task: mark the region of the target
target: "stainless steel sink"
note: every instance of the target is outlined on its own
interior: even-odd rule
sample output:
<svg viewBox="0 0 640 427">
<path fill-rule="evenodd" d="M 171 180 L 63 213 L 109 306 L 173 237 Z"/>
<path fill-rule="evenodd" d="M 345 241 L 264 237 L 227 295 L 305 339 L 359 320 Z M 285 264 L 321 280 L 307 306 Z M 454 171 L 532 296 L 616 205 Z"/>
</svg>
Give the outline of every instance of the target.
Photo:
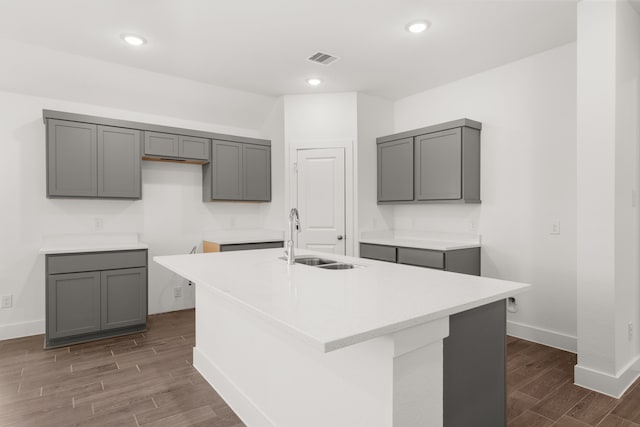
<svg viewBox="0 0 640 427">
<path fill-rule="evenodd" d="M 331 270 L 335 270 L 354 269 L 354 264 L 343 263 L 333 260 L 319 257 L 307 256 L 301 256 L 295 258 L 295 263 L 310 266 Z M 281 257 L 279 258 L 286 261 L 287 257 Z"/>
<path fill-rule="evenodd" d="M 325 269 L 336 270 L 353 269 L 354 265 L 353 264 L 341 263 L 334 263 L 332 264 L 320 265 L 317 267 Z"/>
<path fill-rule="evenodd" d="M 328 264 L 332 264 L 336 263 L 336 261 L 317 257 L 298 257 L 295 259 L 295 263 L 307 265 L 312 266 L 320 266 Z"/>
</svg>

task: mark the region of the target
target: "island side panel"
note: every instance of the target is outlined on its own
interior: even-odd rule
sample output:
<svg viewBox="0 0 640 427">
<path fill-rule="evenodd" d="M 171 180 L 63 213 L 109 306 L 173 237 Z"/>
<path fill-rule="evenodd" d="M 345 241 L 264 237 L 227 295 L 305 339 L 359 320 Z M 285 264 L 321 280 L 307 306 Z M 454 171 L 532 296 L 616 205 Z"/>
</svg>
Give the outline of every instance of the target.
<svg viewBox="0 0 640 427">
<path fill-rule="evenodd" d="M 308 427 L 341 426 L 399 427 L 415 425 L 442 426 L 442 339 L 448 331 L 448 318 L 373 339 L 327 353 L 294 335 L 261 319 L 251 312 L 229 301 L 206 286 L 197 284 L 196 313 L 196 346 L 194 350 L 194 366 L 248 426 Z"/>
<path fill-rule="evenodd" d="M 275 326 L 210 290 L 207 286 L 196 284 L 196 346 L 194 350 L 194 366 L 247 425 L 282 427 L 306 425 L 306 427 L 367 425 L 384 427 L 392 425 L 393 409 L 393 344 L 379 338 L 328 353 Z"/>
<path fill-rule="evenodd" d="M 496 302 L 450 316 L 450 335 L 444 340 L 444 427 L 493 426 L 506 426 L 506 308 L 504 299 Z"/>
</svg>

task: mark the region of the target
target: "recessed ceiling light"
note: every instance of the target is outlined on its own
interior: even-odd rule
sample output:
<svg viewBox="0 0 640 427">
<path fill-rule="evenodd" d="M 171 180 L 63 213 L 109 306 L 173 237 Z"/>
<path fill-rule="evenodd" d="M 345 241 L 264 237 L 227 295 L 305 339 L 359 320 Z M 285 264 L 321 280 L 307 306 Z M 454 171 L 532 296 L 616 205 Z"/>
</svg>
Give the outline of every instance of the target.
<svg viewBox="0 0 640 427">
<path fill-rule="evenodd" d="M 147 42 L 143 37 L 131 34 L 124 34 L 120 37 L 128 44 L 134 46 L 139 46 L 143 45 Z"/>
<path fill-rule="evenodd" d="M 323 82 L 318 78 L 309 78 L 308 80 L 307 78 L 307 83 L 312 86 L 317 86 L 321 84 Z"/>
<path fill-rule="evenodd" d="M 411 33 L 418 34 L 423 32 L 429 28 L 431 24 L 427 21 L 421 20 L 423 21 L 414 21 L 410 23 L 406 26 L 407 31 Z"/>
</svg>

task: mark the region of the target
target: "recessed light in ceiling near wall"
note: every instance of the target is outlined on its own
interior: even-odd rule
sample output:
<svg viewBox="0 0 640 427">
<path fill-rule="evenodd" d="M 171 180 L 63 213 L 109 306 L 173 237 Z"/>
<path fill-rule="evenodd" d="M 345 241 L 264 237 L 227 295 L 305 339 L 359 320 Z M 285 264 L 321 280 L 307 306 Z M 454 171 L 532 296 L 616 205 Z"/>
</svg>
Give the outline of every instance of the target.
<svg viewBox="0 0 640 427">
<path fill-rule="evenodd" d="M 421 33 L 425 31 L 430 27 L 430 23 L 428 21 L 422 20 L 420 21 L 414 21 L 407 24 L 406 29 L 409 33 L 417 34 Z"/>
<path fill-rule="evenodd" d="M 143 45 L 147 43 L 146 39 L 140 36 L 131 34 L 124 34 L 120 36 L 126 43 L 132 46 L 139 46 Z"/>
<path fill-rule="evenodd" d="M 311 86 L 319 86 L 322 82 L 323 81 L 318 78 L 309 78 L 308 80 L 307 78 L 307 83 Z"/>
</svg>

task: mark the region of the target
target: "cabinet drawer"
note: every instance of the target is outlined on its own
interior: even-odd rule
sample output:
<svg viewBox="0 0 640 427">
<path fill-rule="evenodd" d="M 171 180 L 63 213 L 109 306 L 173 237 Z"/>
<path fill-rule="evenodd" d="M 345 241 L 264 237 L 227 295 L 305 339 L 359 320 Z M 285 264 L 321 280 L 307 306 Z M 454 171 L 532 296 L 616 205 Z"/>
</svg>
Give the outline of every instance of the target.
<svg viewBox="0 0 640 427">
<path fill-rule="evenodd" d="M 179 151 L 179 139 L 177 135 L 154 132 L 147 132 L 144 133 L 144 155 L 174 157 L 178 157 Z"/>
<path fill-rule="evenodd" d="M 423 249 L 405 248 L 398 248 L 398 263 L 419 266 L 441 269 L 444 269 L 444 252 Z"/>
<path fill-rule="evenodd" d="M 209 160 L 210 146 L 211 144 L 209 139 L 185 136 L 179 136 L 179 150 L 178 154 L 181 158 L 205 160 Z"/>
<path fill-rule="evenodd" d="M 131 251 L 118 251 L 71 254 L 48 255 L 46 261 L 47 267 L 47 274 L 58 274 L 62 273 L 106 270 L 139 267 L 145 267 L 147 264 L 147 250 L 133 250 Z"/>
<path fill-rule="evenodd" d="M 360 257 L 365 258 L 384 261 L 396 262 L 396 247 L 361 243 L 360 246 Z"/>
<path fill-rule="evenodd" d="M 226 244 L 220 246 L 220 252 L 233 251 L 249 250 L 258 249 L 282 248 L 284 243 L 281 241 L 275 242 L 263 242 L 257 243 L 235 244 Z"/>
</svg>

